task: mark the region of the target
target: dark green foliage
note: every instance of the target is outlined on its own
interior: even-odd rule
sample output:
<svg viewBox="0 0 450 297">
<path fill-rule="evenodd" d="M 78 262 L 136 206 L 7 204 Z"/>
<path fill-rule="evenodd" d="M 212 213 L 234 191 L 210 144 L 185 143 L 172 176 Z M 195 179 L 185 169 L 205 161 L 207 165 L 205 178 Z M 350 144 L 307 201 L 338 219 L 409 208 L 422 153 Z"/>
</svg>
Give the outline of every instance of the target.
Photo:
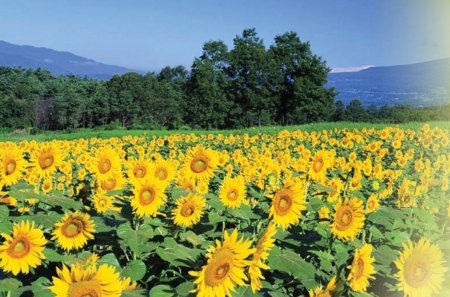
<svg viewBox="0 0 450 297">
<path fill-rule="evenodd" d="M 46 70 L 28 70 L 20 68 L 0 67 L 0 129 L 24 131 L 55 130 L 102 127 L 106 129 L 179 129 L 185 127 L 200 129 L 228 129 L 270 125 L 291 125 L 323 121 L 363 121 L 400 123 L 411 121 L 450 120 L 450 105 L 438 107 L 417 108 L 407 105 L 377 107 L 373 105 L 365 109 L 359 100 L 355 99 L 346 108 L 341 100 L 334 102 L 335 90 L 325 88 L 329 69 L 321 58 L 313 54 L 309 42 L 302 42 L 295 32 L 289 32 L 275 37 L 274 43 L 267 50 L 255 29 L 245 29 L 241 36 L 236 36 L 233 41 L 233 48 L 229 50 L 223 41 L 209 41 L 204 44 L 202 55 L 194 60 L 190 71 L 181 66 L 163 68 L 158 74 L 150 73 L 145 74 L 129 73 L 113 76 L 108 82 L 74 76 L 55 76 Z"/>
</svg>

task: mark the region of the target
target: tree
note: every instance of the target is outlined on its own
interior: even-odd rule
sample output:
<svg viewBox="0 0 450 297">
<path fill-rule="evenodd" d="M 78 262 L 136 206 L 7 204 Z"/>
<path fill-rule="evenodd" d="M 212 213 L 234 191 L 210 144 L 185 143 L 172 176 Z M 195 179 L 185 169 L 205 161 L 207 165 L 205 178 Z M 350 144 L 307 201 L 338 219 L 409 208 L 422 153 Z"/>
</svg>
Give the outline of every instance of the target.
<svg viewBox="0 0 450 297">
<path fill-rule="evenodd" d="M 229 82 L 225 73 L 227 62 L 228 53 L 226 45 L 220 41 L 212 41 L 204 44 L 203 49 L 203 53 L 200 58 L 196 58 L 191 68 L 191 75 L 187 86 L 186 107 L 185 120 L 195 127 L 208 128 L 208 129 L 225 128 L 227 123 L 227 119 L 231 112 L 232 103 L 227 96 L 226 92 Z"/>
<path fill-rule="evenodd" d="M 275 44 L 269 48 L 269 59 L 273 61 L 271 77 L 271 90 L 273 95 L 277 97 L 277 111 L 276 118 L 279 123 L 284 124 L 294 124 L 312 122 L 326 119 L 330 111 L 334 109 L 333 104 L 335 93 L 333 89 L 326 89 L 324 86 L 327 81 L 327 75 L 330 70 L 322 59 L 312 53 L 308 42 L 302 42 L 295 32 L 289 32 L 275 37 Z"/>
<path fill-rule="evenodd" d="M 234 48 L 230 51 L 229 58 L 229 65 L 227 68 L 227 72 L 231 80 L 230 93 L 234 102 L 239 108 L 237 111 L 238 116 L 236 125 L 245 127 L 257 125 L 265 125 L 271 123 L 271 116 L 273 112 L 273 102 L 268 84 L 268 70 L 269 66 L 267 54 L 263 42 L 257 35 L 256 30 L 254 28 L 244 30 L 241 36 L 236 36 L 234 40 Z"/>
<path fill-rule="evenodd" d="M 340 100 L 336 100 L 338 101 L 335 101 L 335 108 L 332 119 L 334 120 L 332 121 L 341 121 L 345 120 L 345 107 L 344 103 Z"/>
<path fill-rule="evenodd" d="M 367 114 L 361 102 L 357 99 L 352 99 L 346 108 L 346 120 L 349 120 L 355 122 L 362 122 L 367 121 Z"/>
</svg>

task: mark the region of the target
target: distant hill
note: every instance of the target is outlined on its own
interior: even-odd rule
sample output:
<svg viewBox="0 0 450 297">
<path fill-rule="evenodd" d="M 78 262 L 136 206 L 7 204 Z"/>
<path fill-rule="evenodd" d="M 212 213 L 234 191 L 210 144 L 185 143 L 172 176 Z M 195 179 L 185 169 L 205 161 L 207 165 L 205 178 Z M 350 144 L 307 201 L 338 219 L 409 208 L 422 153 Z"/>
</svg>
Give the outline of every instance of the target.
<svg viewBox="0 0 450 297">
<path fill-rule="evenodd" d="M 377 106 L 381 106 L 385 104 L 410 104 L 416 106 L 423 106 L 436 105 L 446 103 L 450 103 L 450 58 L 449 58 L 414 64 L 383 67 L 373 67 L 363 70 L 355 72 L 339 73 L 330 73 L 328 77 L 328 87 L 333 87 L 340 93 L 336 98 L 341 100 L 346 104 L 353 99 L 357 98 L 366 106 L 373 104 Z"/>
<path fill-rule="evenodd" d="M 30 46 L 24 46 L 12 44 L 4 41 L 0 41 L 0 66 L 31 68 L 35 69 L 40 68 L 46 69 L 57 75 L 64 74 L 64 75 L 71 74 L 99 79 L 110 79 L 115 73 L 120 75 L 133 70 L 118 66 L 109 65 L 97 62 L 91 59 L 86 58 L 67 52 L 58 51 L 46 48 L 41 48 Z"/>
</svg>

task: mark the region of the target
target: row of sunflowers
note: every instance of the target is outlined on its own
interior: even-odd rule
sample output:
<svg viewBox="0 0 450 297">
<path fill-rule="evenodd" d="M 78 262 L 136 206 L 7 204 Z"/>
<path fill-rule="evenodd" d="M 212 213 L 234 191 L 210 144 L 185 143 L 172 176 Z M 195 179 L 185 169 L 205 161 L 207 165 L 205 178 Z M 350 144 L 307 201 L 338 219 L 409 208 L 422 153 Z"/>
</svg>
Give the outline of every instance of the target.
<svg viewBox="0 0 450 297">
<path fill-rule="evenodd" d="M 449 296 L 450 209 L 449 190 L 450 162 L 449 130 L 433 128 L 426 124 L 419 130 L 406 130 L 394 126 L 381 129 L 305 131 L 283 131 L 277 134 L 210 134 L 204 135 L 178 134 L 162 137 L 151 136 L 42 142 L 30 141 L 0 143 L 0 296 L 198 296 Z"/>
</svg>

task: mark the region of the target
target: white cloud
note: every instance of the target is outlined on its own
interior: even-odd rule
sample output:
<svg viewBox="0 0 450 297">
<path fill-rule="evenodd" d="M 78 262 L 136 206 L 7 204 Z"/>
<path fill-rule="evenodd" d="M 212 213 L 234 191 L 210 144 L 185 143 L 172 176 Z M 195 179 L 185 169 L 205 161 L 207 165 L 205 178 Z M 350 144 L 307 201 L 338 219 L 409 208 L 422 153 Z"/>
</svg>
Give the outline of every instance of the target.
<svg viewBox="0 0 450 297">
<path fill-rule="evenodd" d="M 359 71 L 373 67 L 375 66 L 373 65 L 363 65 L 365 66 L 361 66 L 343 67 L 332 67 L 331 73 L 352 72 L 356 72 Z"/>
</svg>

